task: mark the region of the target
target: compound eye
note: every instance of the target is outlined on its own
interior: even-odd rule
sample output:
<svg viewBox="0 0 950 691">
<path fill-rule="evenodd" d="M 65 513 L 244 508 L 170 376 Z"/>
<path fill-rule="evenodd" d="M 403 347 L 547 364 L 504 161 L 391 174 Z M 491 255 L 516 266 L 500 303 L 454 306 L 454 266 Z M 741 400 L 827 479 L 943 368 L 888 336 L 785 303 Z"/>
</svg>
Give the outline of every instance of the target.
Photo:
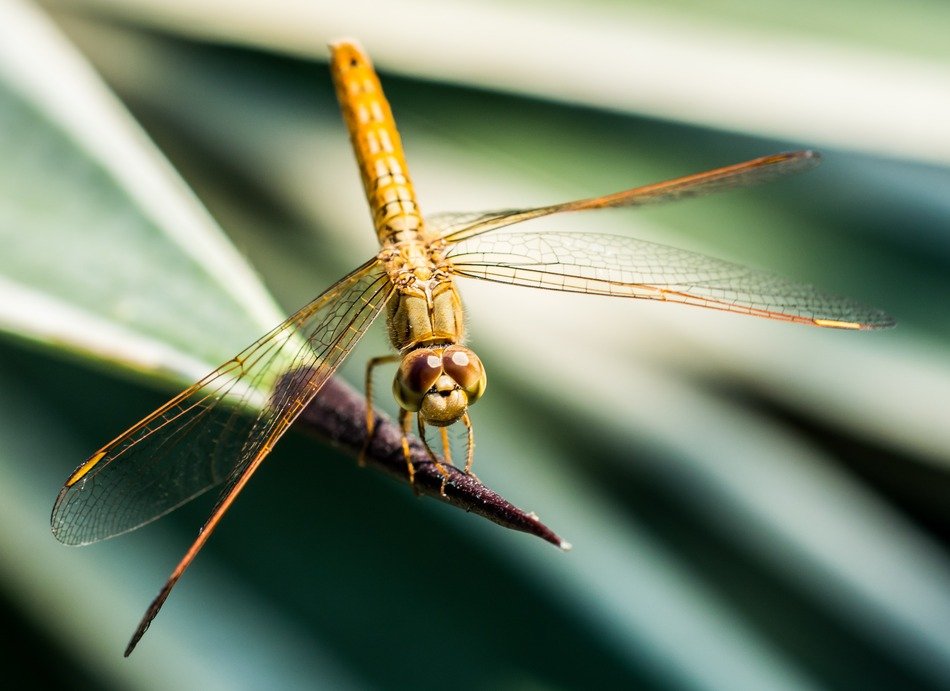
<svg viewBox="0 0 950 691">
<path fill-rule="evenodd" d="M 418 349 L 406 354 L 403 359 L 395 378 L 393 389 L 395 397 L 403 408 L 412 412 L 418 411 L 424 396 L 433 386 L 442 372 L 442 359 L 432 349 Z"/>
<path fill-rule="evenodd" d="M 470 404 L 475 402 L 484 392 L 487 382 L 485 370 L 480 360 L 474 352 L 464 346 L 452 345 L 444 349 L 442 354 L 441 363 L 444 370 L 460 387 L 466 394 Z"/>
</svg>

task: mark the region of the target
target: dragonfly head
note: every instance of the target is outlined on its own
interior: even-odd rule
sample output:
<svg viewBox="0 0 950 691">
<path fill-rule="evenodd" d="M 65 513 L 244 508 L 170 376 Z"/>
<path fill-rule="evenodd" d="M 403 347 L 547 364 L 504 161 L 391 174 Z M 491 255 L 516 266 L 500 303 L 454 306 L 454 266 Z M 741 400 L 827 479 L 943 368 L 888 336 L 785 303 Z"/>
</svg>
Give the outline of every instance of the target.
<svg viewBox="0 0 950 691">
<path fill-rule="evenodd" d="M 395 377 L 393 388 L 395 398 L 405 410 L 419 413 L 425 422 L 437 426 L 447 426 L 457 421 L 484 392 L 486 385 L 486 374 L 481 362 L 475 353 L 464 346 L 452 345 L 444 347 L 415 349 L 405 355 Z"/>
</svg>

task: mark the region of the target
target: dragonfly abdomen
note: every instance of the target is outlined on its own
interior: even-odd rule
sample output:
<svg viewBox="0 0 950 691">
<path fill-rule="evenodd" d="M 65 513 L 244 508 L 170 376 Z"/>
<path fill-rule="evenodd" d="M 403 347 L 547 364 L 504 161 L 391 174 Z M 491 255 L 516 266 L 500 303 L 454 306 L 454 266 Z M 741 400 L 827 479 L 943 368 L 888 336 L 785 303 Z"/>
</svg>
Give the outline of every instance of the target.
<svg viewBox="0 0 950 691">
<path fill-rule="evenodd" d="M 332 44 L 331 72 L 344 118 L 356 156 L 363 184 L 379 240 L 383 244 L 393 239 L 395 234 L 422 231 L 423 221 L 408 172 L 400 137 L 395 124 L 391 110 L 369 58 L 352 42 Z"/>
</svg>

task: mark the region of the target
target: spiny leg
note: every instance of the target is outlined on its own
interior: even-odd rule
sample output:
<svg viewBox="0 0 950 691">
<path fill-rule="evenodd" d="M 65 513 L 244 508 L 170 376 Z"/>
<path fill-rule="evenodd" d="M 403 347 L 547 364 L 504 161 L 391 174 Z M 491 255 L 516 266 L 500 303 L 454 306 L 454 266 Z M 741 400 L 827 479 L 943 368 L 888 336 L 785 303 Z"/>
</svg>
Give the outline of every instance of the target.
<svg viewBox="0 0 950 691">
<path fill-rule="evenodd" d="M 444 426 L 439 428 L 440 435 L 443 448 L 443 456 L 447 464 L 452 465 L 452 456 L 450 440 L 448 434 L 448 426 Z"/>
<path fill-rule="evenodd" d="M 424 421 L 421 415 L 417 415 L 418 425 L 418 429 L 419 435 L 433 463 L 442 476 L 442 481 L 440 489 L 440 494 L 444 497 L 446 497 L 445 487 L 450 476 L 449 472 L 443 463 L 437 457 L 427 441 L 426 437 Z"/>
<path fill-rule="evenodd" d="M 411 456 L 408 437 L 411 423 L 411 412 L 400 407 L 399 420 L 400 427 L 402 432 L 401 441 L 402 448 L 408 471 L 410 485 L 414 486 L 414 479 L 415 471 Z"/>
<path fill-rule="evenodd" d="M 358 464 L 364 467 L 366 454 L 375 429 L 375 416 L 372 391 L 373 386 L 372 379 L 373 370 L 380 365 L 399 361 L 399 355 L 388 355 L 386 356 L 374 357 L 367 362 L 365 378 L 365 395 L 367 403 L 366 414 L 366 437 L 358 458 Z M 410 472 L 410 480 L 412 477 L 412 472 Z"/>
<path fill-rule="evenodd" d="M 474 436 L 473 427 L 468 412 L 465 412 L 461 419 L 462 423 L 465 425 L 467 433 L 467 442 L 466 461 L 464 471 L 476 479 L 479 479 L 471 472 L 474 456 Z"/>
</svg>

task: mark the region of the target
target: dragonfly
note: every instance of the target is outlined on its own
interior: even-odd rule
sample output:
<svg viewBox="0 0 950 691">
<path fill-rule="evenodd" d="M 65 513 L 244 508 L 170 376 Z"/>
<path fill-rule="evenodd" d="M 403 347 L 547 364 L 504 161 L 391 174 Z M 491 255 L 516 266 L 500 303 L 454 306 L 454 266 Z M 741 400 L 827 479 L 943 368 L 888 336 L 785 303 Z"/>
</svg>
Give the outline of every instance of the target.
<svg viewBox="0 0 950 691">
<path fill-rule="evenodd" d="M 163 515 L 223 482 L 223 488 L 209 517 L 143 617 L 124 653 L 129 656 L 177 583 L 256 470 L 374 322 L 384 312 L 394 354 L 372 359 L 367 366 L 367 398 L 372 401 L 372 370 L 385 363 L 398 363 L 393 385 L 410 481 L 414 473 L 406 441 L 414 423 L 422 441 L 432 431 L 450 462 L 446 429 L 457 422 L 465 429 L 465 472 L 472 472 L 474 436 L 468 409 L 486 392 L 486 368 L 465 342 L 465 319 L 455 279 L 461 277 L 556 291 L 664 301 L 821 327 L 857 330 L 885 328 L 894 322 L 888 315 L 846 299 L 824 295 L 811 286 L 714 258 L 624 236 L 576 232 L 529 232 L 506 229 L 522 222 L 568 212 L 658 204 L 760 182 L 814 167 L 820 155 L 810 150 L 781 153 L 607 195 L 540 207 L 422 216 L 392 112 L 369 57 L 354 40 L 331 43 L 330 72 L 355 155 L 381 250 L 263 337 L 96 451 L 71 474 L 56 499 L 51 518 L 52 532 L 63 544 L 87 544 L 128 532 Z M 429 455 L 446 478 L 447 470 L 426 440 Z M 370 405 L 365 426 L 371 437 L 376 418 Z"/>
</svg>

